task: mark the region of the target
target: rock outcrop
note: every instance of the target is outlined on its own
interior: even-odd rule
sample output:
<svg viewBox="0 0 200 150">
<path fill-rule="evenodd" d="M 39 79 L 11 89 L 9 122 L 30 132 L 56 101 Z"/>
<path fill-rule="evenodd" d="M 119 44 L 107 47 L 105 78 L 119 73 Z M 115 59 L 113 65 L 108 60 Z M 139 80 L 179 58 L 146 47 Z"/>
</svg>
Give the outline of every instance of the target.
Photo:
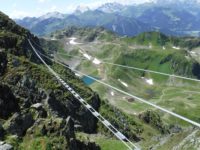
<svg viewBox="0 0 200 150">
<path fill-rule="evenodd" d="M 7 66 L 7 57 L 6 53 L 1 51 L 1 48 L 0 50 L 0 76 L 4 74 Z"/>
<path fill-rule="evenodd" d="M 19 107 L 18 100 L 13 94 L 10 88 L 6 85 L 1 85 L 0 83 L 0 118 L 5 119 L 6 119 L 11 116 L 12 113 L 19 111 Z"/>
<path fill-rule="evenodd" d="M 70 140 L 70 145 L 69 150 L 100 150 L 100 147 L 98 146 L 93 142 L 84 143 L 80 141 L 73 139 Z"/>
<path fill-rule="evenodd" d="M 98 120 L 87 110 L 84 108 L 82 108 L 79 113 L 79 119 L 78 119 L 80 122 L 84 131 L 84 132 L 89 133 L 95 133 L 97 128 L 97 124 Z M 98 111 L 98 110 L 100 106 L 100 100 L 98 95 L 94 95 L 91 100 L 91 106 Z"/>
<path fill-rule="evenodd" d="M 1 124 L 0 125 L 0 140 L 3 140 L 5 133 L 5 131 Z"/>
<path fill-rule="evenodd" d="M 148 110 L 144 112 L 140 114 L 139 113 L 139 118 L 141 119 L 146 123 L 151 125 L 156 128 L 163 134 L 169 133 L 169 129 L 168 128 L 163 122 L 161 119 L 160 115 L 156 112 L 151 110 Z"/>
<path fill-rule="evenodd" d="M 27 129 L 31 127 L 33 125 L 34 121 L 32 115 L 33 114 L 28 113 L 23 115 L 18 113 L 16 113 L 12 116 L 11 120 L 9 120 L 7 124 L 9 125 L 6 128 L 7 132 L 9 132 L 11 134 L 19 136 L 24 136 L 26 133 Z"/>
</svg>

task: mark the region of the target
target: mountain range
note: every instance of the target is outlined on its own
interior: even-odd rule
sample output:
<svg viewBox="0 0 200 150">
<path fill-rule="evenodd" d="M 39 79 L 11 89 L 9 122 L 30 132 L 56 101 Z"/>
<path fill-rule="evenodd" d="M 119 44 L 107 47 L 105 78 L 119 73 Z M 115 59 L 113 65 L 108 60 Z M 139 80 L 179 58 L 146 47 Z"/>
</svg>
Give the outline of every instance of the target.
<svg viewBox="0 0 200 150">
<path fill-rule="evenodd" d="M 38 17 L 28 17 L 21 19 L 14 20 L 20 25 L 30 30 L 34 33 L 38 35 L 44 35 L 53 32 L 53 31 L 66 28 L 68 26 L 93 27 L 100 26 L 112 31 L 120 35 L 133 36 L 143 32 L 150 31 L 160 31 L 168 35 L 185 36 L 199 36 L 200 32 L 199 30 L 200 28 L 200 6 L 199 2 L 195 0 L 189 1 L 182 0 L 174 1 L 159 0 L 153 2 L 145 3 L 138 5 L 124 5 L 116 3 L 108 3 L 101 6 L 94 10 L 92 10 L 87 7 L 83 7 L 79 6 L 74 13 L 70 14 L 62 14 L 58 12 L 52 12 L 37 18 Z"/>
</svg>

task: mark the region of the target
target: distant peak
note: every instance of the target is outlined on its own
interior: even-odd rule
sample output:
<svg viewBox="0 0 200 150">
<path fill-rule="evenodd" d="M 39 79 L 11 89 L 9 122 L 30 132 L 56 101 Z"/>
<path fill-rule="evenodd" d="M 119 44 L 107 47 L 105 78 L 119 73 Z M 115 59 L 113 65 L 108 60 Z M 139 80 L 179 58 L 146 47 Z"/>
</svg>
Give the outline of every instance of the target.
<svg viewBox="0 0 200 150">
<path fill-rule="evenodd" d="M 97 9 L 98 10 L 108 13 L 112 13 L 122 11 L 120 10 L 124 9 L 124 5 L 114 2 L 115 3 L 108 3 L 104 4 Z"/>
<path fill-rule="evenodd" d="M 199 3 L 200 0 L 156 0 L 154 1 L 158 4 L 163 4 L 161 5 L 166 4 L 178 4 L 182 3 L 187 4 L 195 4 Z"/>
<path fill-rule="evenodd" d="M 80 5 L 76 8 L 75 13 L 83 13 L 90 10 L 90 8 L 88 6 Z"/>
<path fill-rule="evenodd" d="M 55 11 L 56 12 L 49 12 L 46 14 L 40 17 L 40 18 L 44 19 L 53 18 L 58 18 L 63 19 L 65 15 L 59 12 Z"/>
</svg>

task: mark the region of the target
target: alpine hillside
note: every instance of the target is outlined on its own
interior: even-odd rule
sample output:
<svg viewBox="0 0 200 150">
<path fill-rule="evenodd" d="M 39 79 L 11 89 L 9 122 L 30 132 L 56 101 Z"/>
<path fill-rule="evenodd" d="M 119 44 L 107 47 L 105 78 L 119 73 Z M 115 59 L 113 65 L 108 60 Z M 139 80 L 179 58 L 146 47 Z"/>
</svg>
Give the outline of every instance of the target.
<svg viewBox="0 0 200 150">
<path fill-rule="evenodd" d="M 158 32 L 146 32 L 134 37 L 121 37 L 103 28 L 84 28 L 70 27 L 63 30 L 52 33 L 45 37 L 45 40 L 41 38 L 41 44 L 45 51 L 48 51 L 48 55 L 57 60 L 69 65 L 72 68 L 117 88 L 144 99 L 192 120 L 199 122 L 199 100 L 200 95 L 199 91 L 200 87 L 199 82 L 191 81 L 174 77 L 173 75 L 177 75 L 196 79 L 200 79 L 199 38 L 184 38 L 168 36 Z M 186 149 L 192 148 L 194 149 L 199 148 L 199 130 L 193 127 L 189 124 L 166 113 L 164 113 L 150 106 L 140 102 L 135 98 L 130 97 L 124 94 L 120 93 L 109 87 L 107 87 L 84 75 L 76 73 L 76 76 L 83 80 L 85 84 L 91 87 L 94 91 L 98 92 L 101 99 L 105 99 L 108 103 L 129 116 L 141 127 L 137 138 L 138 142 L 142 149 Z M 162 72 L 172 75 L 166 76 L 128 68 L 126 66 Z M 47 44 L 53 42 L 61 46 L 53 49 Z M 193 139 L 196 143 L 192 144 Z"/>
</svg>

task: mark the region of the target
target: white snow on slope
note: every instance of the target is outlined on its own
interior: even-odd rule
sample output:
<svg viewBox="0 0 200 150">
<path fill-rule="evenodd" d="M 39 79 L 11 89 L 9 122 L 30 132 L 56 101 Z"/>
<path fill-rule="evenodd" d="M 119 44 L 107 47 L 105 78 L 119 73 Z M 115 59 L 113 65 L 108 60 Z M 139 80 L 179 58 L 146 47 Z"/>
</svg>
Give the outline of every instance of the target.
<svg viewBox="0 0 200 150">
<path fill-rule="evenodd" d="M 70 40 L 69 43 L 69 44 L 74 45 L 78 45 L 83 43 L 81 43 L 76 42 L 74 41 L 78 38 L 73 37 L 68 39 Z"/>
<path fill-rule="evenodd" d="M 178 50 L 180 50 L 180 47 L 173 46 L 172 48 Z"/>
<path fill-rule="evenodd" d="M 98 65 L 101 64 L 101 61 L 96 58 L 94 58 L 93 63 Z"/>
<path fill-rule="evenodd" d="M 115 95 L 113 91 L 112 90 L 111 94 L 113 97 Z"/>
<path fill-rule="evenodd" d="M 124 82 L 119 79 L 118 80 L 119 82 L 126 87 L 128 87 L 128 84 Z"/>
<path fill-rule="evenodd" d="M 154 79 L 146 79 L 146 82 L 150 85 L 154 85 L 153 80 Z"/>
<path fill-rule="evenodd" d="M 81 75 L 77 73 L 74 74 L 78 77 L 81 77 Z"/>
<path fill-rule="evenodd" d="M 91 56 L 85 53 L 82 55 L 87 58 L 89 60 L 93 59 L 92 58 Z"/>
<path fill-rule="evenodd" d="M 149 79 L 142 77 L 142 79 L 144 79 L 146 83 L 150 85 L 154 85 L 153 79 Z"/>
</svg>

